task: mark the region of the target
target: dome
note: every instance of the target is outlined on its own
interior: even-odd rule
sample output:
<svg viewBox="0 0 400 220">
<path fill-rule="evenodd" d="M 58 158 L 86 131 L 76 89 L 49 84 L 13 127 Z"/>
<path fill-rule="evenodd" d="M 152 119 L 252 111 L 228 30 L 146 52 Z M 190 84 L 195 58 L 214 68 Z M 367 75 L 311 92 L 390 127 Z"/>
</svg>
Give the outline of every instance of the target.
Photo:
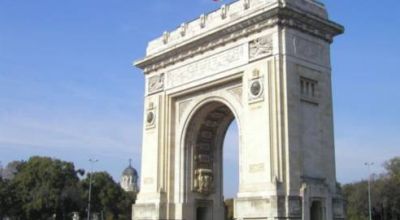
<svg viewBox="0 0 400 220">
<path fill-rule="evenodd" d="M 131 162 L 130 160 L 129 165 L 127 168 L 125 168 L 122 174 L 124 176 L 133 176 L 137 177 L 138 176 L 137 171 L 131 166 Z"/>
<path fill-rule="evenodd" d="M 123 171 L 123 175 L 126 176 L 137 176 L 137 172 L 133 167 L 129 166 Z"/>
<path fill-rule="evenodd" d="M 132 161 L 130 158 L 129 162 L 129 166 L 123 170 L 120 184 L 121 188 L 125 190 L 127 192 L 133 192 L 136 194 L 139 190 L 137 180 L 138 182 L 138 174 L 136 170 L 132 167 L 131 162 Z"/>
</svg>

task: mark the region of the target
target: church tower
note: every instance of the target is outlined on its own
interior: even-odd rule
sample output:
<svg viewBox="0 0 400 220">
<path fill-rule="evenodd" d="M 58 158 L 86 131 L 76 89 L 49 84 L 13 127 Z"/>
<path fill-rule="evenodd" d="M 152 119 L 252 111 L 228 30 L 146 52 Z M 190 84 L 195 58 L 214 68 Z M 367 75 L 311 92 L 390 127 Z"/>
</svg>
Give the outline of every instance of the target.
<svg viewBox="0 0 400 220">
<path fill-rule="evenodd" d="M 138 179 L 138 175 L 136 170 L 132 167 L 131 162 L 131 158 L 129 161 L 129 166 L 123 171 L 120 184 L 123 189 L 127 192 L 134 192 L 135 194 L 139 192 L 138 183 L 137 185 Z"/>
</svg>

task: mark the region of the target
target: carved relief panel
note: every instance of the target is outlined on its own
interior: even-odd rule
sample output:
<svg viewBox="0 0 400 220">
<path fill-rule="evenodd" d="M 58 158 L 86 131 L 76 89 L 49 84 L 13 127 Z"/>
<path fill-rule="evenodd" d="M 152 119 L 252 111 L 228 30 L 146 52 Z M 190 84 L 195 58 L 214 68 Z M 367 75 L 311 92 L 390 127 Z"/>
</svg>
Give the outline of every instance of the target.
<svg viewBox="0 0 400 220">
<path fill-rule="evenodd" d="M 164 82 L 165 74 L 163 73 L 157 75 L 149 77 L 148 82 L 148 94 L 151 94 L 165 90 L 164 89 Z"/>
<path fill-rule="evenodd" d="M 166 89 L 174 88 L 175 87 L 211 76 L 215 74 L 247 63 L 248 61 L 248 55 L 247 44 L 243 44 L 238 46 L 237 46 L 205 58 L 196 61 L 176 68 L 168 71 L 168 77 L 166 83 Z"/>
<path fill-rule="evenodd" d="M 252 41 L 250 41 L 249 46 L 249 56 L 250 60 L 258 59 L 259 58 L 268 56 L 272 55 L 273 51 L 273 43 L 272 36 L 265 36 L 256 39 Z"/>
</svg>

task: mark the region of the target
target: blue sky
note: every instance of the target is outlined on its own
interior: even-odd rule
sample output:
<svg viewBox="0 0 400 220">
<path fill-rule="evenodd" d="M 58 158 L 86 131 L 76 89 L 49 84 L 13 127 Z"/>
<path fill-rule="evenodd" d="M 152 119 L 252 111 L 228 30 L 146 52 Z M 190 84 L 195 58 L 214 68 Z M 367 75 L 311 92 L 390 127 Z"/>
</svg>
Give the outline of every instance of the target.
<svg viewBox="0 0 400 220">
<path fill-rule="evenodd" d="M 12 160 L 28 159 L 31 155 L 45 155 L 72 161 L 80 168 L 89 168 L 88 158 L 96 158 L 100 160 L 95 166 L 95 170 L 107 170 L 117 179 L 131 157 L 135 167 L 139 168 L 142 126 L 143 76 L 140 70 L 131 66 L 132 61 L 143 56 L 147 42 L 164 31 L 173 29 L 183 22 L 197 17 L 201 14 L 219 7 L 219 3 L 208 0 L 156 0 L 150 1 L 128 0 L 71 0 L 65 1 L 43 0 L 28 1 L 24 0 L 0 0 L 0 160 L 3 165 Z M 338 180 L 345 183 L 365 178 L 367 174 L 364 161 L 373 161 L 377 164 L 372 171 L 380 172 L 383 161 L 400 154 L 400 94 L 399 90 L 400 76 L 398 66 L 400 59 L 399 51 L 400 17 L 400 1 L 396 0 L 325 0 L 331 19 L 346 26 L 346 33 L 336 39 L 332 48 L 335 130 Z M 232 194 L 235 188 L 234 171 L 228 175 L 228 194 Z M 235 143 L 237 131 L 233 125 L 227 137 L 227 143 Z M 227 155 L 226 164 L 235 164 L 237 155 Z"/>
</svg>

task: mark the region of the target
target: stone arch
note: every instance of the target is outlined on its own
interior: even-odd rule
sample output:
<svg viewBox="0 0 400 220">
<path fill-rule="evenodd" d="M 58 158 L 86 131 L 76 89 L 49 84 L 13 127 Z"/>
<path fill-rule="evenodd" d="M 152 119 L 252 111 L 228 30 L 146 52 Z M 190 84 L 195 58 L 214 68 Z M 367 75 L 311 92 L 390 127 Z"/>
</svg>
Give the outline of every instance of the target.
<svg viewBox="0 0 400 220">
<path fill-rule="evenodd" d="M 242 103 L 236 100 L 235 96 L 226 91 L 229 90 L 227 89 L 224 91 L 218 91 L 219 95 L 213 94 L 205 94 L 202 96 L 197 97 L 195 101 L 190 102 L 190 103 L 186 109 L 182 114 L 181 117 L 185 119 L 181 124 L 181 127 L 179 127 L 180 133 L 181 141 L 185 140 L 184 139 L 184 135 L 186 132 L 189 123 L 192 119 L 194 115 L 201 107 L 209 102 L 220 102 L 228 106 L 233 113 L 235 118 L 238 122 L 239 129 L 240 131 L 240 127 L 241 115 L 243 111 L 242 108 L 243 108 Z"/>
<path fill-rule="evenodd" d="M 211 160 L 197 153 L 198 141 L 203 137 L 223 137 L 227 126 L 233 115 L 237 120 L 239 135 L 239 191 L 234 201 L 234 219 L 310 219 L 309 208 L 310 198 L 320 197 L 324 203 L 326 220 L 344 219 L 341 196 L 336 186 L 332 102 L 331 71 L 329 49 L 334 36 L 343 32 L 343 27 L 329 20 L 324 6 L 311 1 L 271 0 L 241 0 L 181 26 L 178 30 L 166 33 L 161 37 L 150 42 L 145 57 L 134 64 L 145 71 L 145 102 L 143 132 L 141 191 L 133 208 L 133 220 L 154 219 L 223 219 L 220 192 L 214 192 L 210 186 L 215 177 L 223 178 L 221 174 L 211 175 L 215 172 L 222 172 L 220 167 L 213 165 L 211 171 L 207 163 L 197 167 L 197 160 Z M 215 113 L 224 112 L 224 105 L 232 112 L 221 118 L 222 125 L 210 131 L 202 127 L 207 118 Z M 314 82 L 315 94 L 304 93 L 301 89 L 301 82 Z M 221 151 L 221 138 L 211 138 L 215 151 Z M 203 212 L 197 215 L 196 210 Z"/>
<path fill-rule="evenodd" d="M 187 213 L 192 213 L 198 216 L 202 216 L 209 219 L 211 214 L 214 219 L 223 219 L 224 208 L 223 201 L 223 144 L 226 133 L 229 126 L 234 119 L 237 119 L 238 129 L 240 135 L 240 105 L 236 105 L 219 96 L 210 96 L 193 104 L 182 131 L 182 135 L 181 148 L 183 148 L 185 164 L 183 166 L 184 190 L 185 194 L 183 199 L 186 201 L 192 201 L 193 206 L 193 210 Z M 239 150 L 241 140 L 239 134 Z M 201 214 L 197 213 L 198 211 L 206 212 Z M 186 216 L 193 219 L 196 216 Z"/>
</svg>

